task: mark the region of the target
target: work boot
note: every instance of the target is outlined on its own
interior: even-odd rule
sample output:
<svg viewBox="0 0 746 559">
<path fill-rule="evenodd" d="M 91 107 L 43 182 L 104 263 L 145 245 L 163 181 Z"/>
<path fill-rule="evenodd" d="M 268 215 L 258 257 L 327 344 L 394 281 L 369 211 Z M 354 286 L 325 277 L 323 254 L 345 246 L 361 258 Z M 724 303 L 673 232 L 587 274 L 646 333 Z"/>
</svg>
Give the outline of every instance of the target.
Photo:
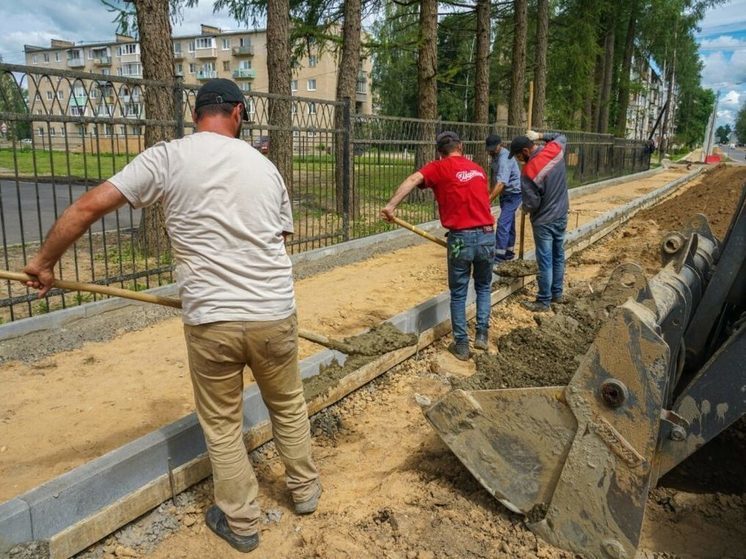
<svg viewBox="0 0 746 559">
<path fill-rule="evenodd" d="M 515 253 L 509 250 L 507 250 L 504 257 L 506 261 L 510 261 L 514 259 L 515 259 Z"/>
<path fill-rule="evenodd" d="M 477 331 L 474 346 L 477 349 L 486 351 L 488 348 L 488 331 Z"/>
<path fill-rule="evenodd" d="M 567 302 L 567 298 L 563 295 L 559 295 L 557 296 L 553 296 L 551 302 L 557 304 L 566 304 Z"/>
<path fill-rule="evenodd" d="M 319 500 L 323 490 L 320 483 L 317 481 L 315 485 L 315 490 L 313 496 L 306 500 L 294 503 L 294 510 L 297 515 L 306 515 L 314 513 L 318 506 Z"/>
<path fill-rule="evenodd" d="M 458 359 L 462 361 L 467 361 L 470 357 L 470 352 L 468 342 L 453 342 L 447 349 Z"/>
<path fill-rule="evenodd" d="M 532 312 L 547 312 L 551 309 L 549 304 L 546 304 L 539 301 L 525 301 L 521 303 L 523 307 L 527 309 Z"/>
<path fill-rule="evenodd" d="M 215 534 L 223 539 L 235 549 L 241 552 L 246 553 L 250 552 L 258 547 L 259 543 L 259 534 L 257 533 L 247 536 L 238 535 L 232 531 L 228 525 L 226 517 L 224 513 L 217 505 L 212 505 L 206 512 L 205 517 L 205 521 L 207 525 Z"/>
</svg>

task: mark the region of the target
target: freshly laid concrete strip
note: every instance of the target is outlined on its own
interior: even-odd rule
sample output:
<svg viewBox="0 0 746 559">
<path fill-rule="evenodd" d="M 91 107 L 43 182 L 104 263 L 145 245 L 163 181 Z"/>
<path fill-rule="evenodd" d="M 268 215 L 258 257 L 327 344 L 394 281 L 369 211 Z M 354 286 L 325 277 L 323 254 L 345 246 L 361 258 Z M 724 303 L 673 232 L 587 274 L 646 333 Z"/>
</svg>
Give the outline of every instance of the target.
<svg viewBox="0 0 746 559">
<path fill-rule="evenodd" d="M 22 336 L 33 332 L 63 328 L 71 322 L 130 306 L 144 304 L 120 298 L 108 298 L 97 301 L 19 320 L 0 325 L 0 341 Z M 352 252 L 365 255 L 371 246 L 383 244 L 393 244 L 413 237 L 411 232 L 399 228 L 380 234 L 361 238 L 293 255 L 291 257 L 294 266 L 306 263 L 316 262 L 326 258 Z M 625 182 L 648 178 L 662 172 L 662 167 L 638 173 L 610 179 L 570 189 L 570 198 L 586 195 Z M 150 294 L 167 297 L 177 297 L 178 293 L 176 284 L 169 284 L 142 291 Z M 439 221 L 435 220 L 422 224 L 418 224 L 419 228 L 431 233 L 439 233 L 444 231 Z M 494 215 L 499 215 L 499 207 L 495 206 L 493 210 Z"/>
<path fill-rule="evenodd" d="M 204 440 L 195 415 L 191 414 L 54 479 L 0 506 L 0 548 L 32 539 L 50 540 L 53 558 L 66 558 L 94 543 L 170 497 L 170 489 L 178 492 L 209 475 Z M 405 348 L 379 358 L 370 373 L 360 382 L 367 382 L 414 354 L 420 348 L 450 331 L 449 294 L 445 292 L 388 320 L 403 332 L 420 334 L 421 342 L 417 348 Z M 567 235 L 568 255 L 586 246 L 591 238 L 605 235 L 640 210 L 652 205 L 698 174 L 699 170 L 606 214 Z M 271 439 L 267 413 L 255 384 L 244 392 L 244 423 L 251 450 Z M 335 359 L 343 363 L 346 356 L 326 349 L 300 362 L 301 377 L 306 378 L 319 374 L 319 368 Z M 492 303 L 496 304 L 527 283 L 521 279 L 508 286 L 502 287 L 492 294 Z M 309 403 L 310 409 L 317 410 L 330 403 L 322 394 L 323 405 L 316 400 Z M 469 316 L 473 316 L 475 295 L 471 289 L 468 294 Z M 348 386 L 346 393 L 356 390 L 359 386 Z M 335 401 L 347 394 L 334 395 Z"/>
</svg>

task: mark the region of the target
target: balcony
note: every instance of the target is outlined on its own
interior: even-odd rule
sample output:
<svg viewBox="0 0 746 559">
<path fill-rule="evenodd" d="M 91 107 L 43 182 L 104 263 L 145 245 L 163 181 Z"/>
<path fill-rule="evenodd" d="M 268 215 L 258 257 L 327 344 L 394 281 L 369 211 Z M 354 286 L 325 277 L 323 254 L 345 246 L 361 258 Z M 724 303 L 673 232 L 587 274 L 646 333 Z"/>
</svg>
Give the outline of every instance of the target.
<svg viewBox="0 0 746 559">
<path fill-rule="evenodd" d="M 84 95 L 75 95 L 71 96 L 70 103 L 71 106 L 85 107 L 87 103 L 88 99 L 87 95 L 83 94 Z"/>
<path fill-rule="evenodd" d="M 112 60 L 110 56 L 98 56 L 94 58 L 94 64 L 97 66 L 111 66 L 112 62 Z"/>
<path fill-rule="evenodd" d="M 208 59 L 217 57 L 217 48 L 197 48 L 195 51 L 195 57 L 198 59 Z"/>
<path fill-rule="evenodd" d="M 232 47 L 232 56 L 254 56 L 254 48 L 252 44 L 247 46 Z"/>
<path fill-rule="evenodd" d="M 217 71 L 215 70 L 201 70 L 196 73 L 197 80 L 205 80 L 217 78 Z"/>
<path fill-rule="evenodd" d="M 243 68 L 241 69 L 234 70 L 232 75 L 234 79 L 254 79 L 256 76 L 256 71 L 253 69 L 249 69 Z"/>
<path fill-rule="evenodd" d="M 85 60 L 81 57 L 79 58 L 68 58 L 67 61 L 67 66 L 71 68 L 80 68 L 85 66 Z"/>
<path fill-rule="evenodd" d="M 175 51 L 174 50 L 173 55 L 174 60 L 183 60 L 184 58 L 184 53 L 181 51 Z"/>
</svg>

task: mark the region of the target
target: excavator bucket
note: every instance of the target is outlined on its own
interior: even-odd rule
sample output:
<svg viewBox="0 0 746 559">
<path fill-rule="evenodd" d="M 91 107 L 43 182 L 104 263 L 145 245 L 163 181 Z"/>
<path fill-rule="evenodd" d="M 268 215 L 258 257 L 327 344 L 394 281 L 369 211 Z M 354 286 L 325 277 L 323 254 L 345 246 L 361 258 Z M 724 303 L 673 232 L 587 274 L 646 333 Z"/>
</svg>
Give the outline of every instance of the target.
<svg viewBox="0 0 746 559">
<path fill-rule="evenodd" d="M 549 502 L 577 430 L 577 422 L 564 400 L 564 387 L 550 387 L 466 392 L 461 390 L 454 390 L 426 412 L 427 417 L 449 447 L 482 485 L 510 510 L 528 515 L 536 505 Z M 530 418 L 520 411 L 531 410 Z"/>
<path fill-rule="evenodd" d="M 746 367 L 734 365 L 733 356 L 746 356 L 746 306 L 743 283 L 746 278 L 746 221 L 744 196 L 723 245 L 714 237 L 704 216 L 696 215 L 682 231 L 667 235 L 662 244 L 664 268 L 648 282 L 640 266 L 625 263 L 614 271 L 606 289 L 621 302 L 603 324 L 567 387 L 474 391 L 455 390 L 423 411 L 440 437 L 484 487 L 510 510 L 527 515 L 527 525 L 548 542 L 591 559 L 633 559 L 636 555 L 649 490 L 663 474 L 746 413 L 746 396 L 728 387 L 746 385 Z M 692 321 L 709 324 L 713 335 L 700 335 L 702 349 L 694 354 L 685 340 L 698 338 L 686 330 Z M 690 402 L 705 402 L 718 413 L 718 423 L 710 422 L 707 430 L 691 422 L 702 415 L 703 405 L 693 406 Z M 707 313 L 696 313 L 700 301 L 708 301 Z M 687 361 L 699 363 L 693 371 L 685 365 Z M 708 283 L 718 290 L 714 295 L 708 288 Z"/>
</svg>

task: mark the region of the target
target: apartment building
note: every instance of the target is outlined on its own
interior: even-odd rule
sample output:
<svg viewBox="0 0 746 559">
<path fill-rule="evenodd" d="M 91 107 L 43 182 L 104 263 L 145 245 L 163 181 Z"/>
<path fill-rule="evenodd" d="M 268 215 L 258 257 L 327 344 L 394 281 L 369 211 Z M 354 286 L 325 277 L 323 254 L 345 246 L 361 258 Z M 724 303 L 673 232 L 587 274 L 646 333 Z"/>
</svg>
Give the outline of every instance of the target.
<svg viewBox="0 0 746 559">
<path fill-rule="evenodd" d="M 174 68 L 176 74 L 182 76 L 185 84 L 199 84 L 216 77 L 233 79 L 245 93 L 268 92 L 267 52 L 266 30 L 225 31 L 208 25 L 202 25 L 200 35 L 173 36 Z M 115 83 L 113 88 L 102 81 L 96 88 L 79 80 L 52 78 L 29 82 L 29 102 L 38 115 L 63 114 L 74 116 L 113 116 L 119 118 L 144 118 L 142 91 L 138 88 Z M 67 69 L 107 75 L 138 78 L 142 77 L 139 43 L 131 37 L 116 34 L 115 41 L 85 44 L 53 39 L 48 47 L 25 45 L 26 64 L 43 68 Z M 331 49 L 319 49 L 312 45 L 307 54 L 294 65 L 292 80 L 292 95 L 327 100 L 335 100 L 338 62 Z M 369 115 L 372 111 L 372 96 L 370 90 L 371 60 L 364 59 L 358 79 L 356 102 L 356 112 Z M 63 136 L 63 123 L 34 122 L 34 133 L 40 137 L 53 138 Z M 139 136 L 142 132 L 139 126 L 105 125 L 98 134 Z M 68 123 L 68 135 L 91 135 L 92 126 L 76 125 L 74 131 Z M 258 125 L 266 124 L 250 100 L 247 109 Z M 304 105 L 307 110 L 315 110 L 312 105 Z M 301 120 L 299 115 L 294 115 L 295 120 Z"/>
<path fill-rule="evenodd" d="M 631 84 L 632 88 L 627 113 L 626 135 L 627 139 L 646 141 L 660 116 L 660 122 L 655 132 L 655 141 L 659 142 L 661 135 L 668 139 L 673 138 L 675 131 L 675 117 L 678 101 L 678 88 L 674 86 L 670 111 L 666 130 L 662 129 L 664 119 L 661 114 L 668 95 L 668 82 L 664 79 L 665 72 L 660 70 L 653 60 L 644 57 L 634 56 L 632 62 Z"/>
</svg>

